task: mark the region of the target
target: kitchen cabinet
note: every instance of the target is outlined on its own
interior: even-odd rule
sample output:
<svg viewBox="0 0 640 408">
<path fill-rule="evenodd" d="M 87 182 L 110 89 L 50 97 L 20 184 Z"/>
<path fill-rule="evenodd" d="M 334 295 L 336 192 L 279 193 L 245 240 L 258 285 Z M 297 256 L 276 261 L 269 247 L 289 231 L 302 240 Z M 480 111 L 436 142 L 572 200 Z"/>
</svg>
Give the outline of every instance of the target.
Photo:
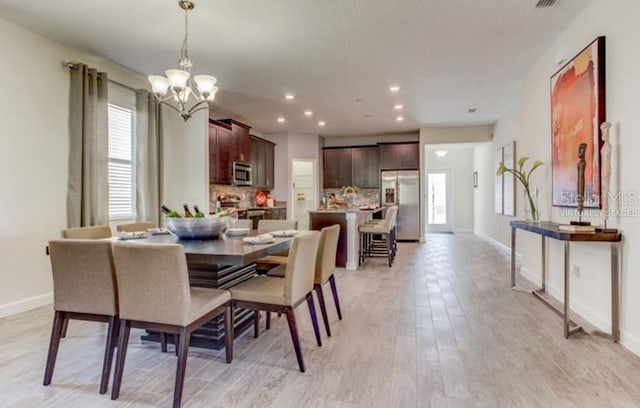
<svg viewBox="0 0 640 408">
<path fill-rule="evenodd" d="M 323 150 L 323 184 L 324 188 L 340 188 L 348 185 L 352 185 L 352 148 L 327 148 Z"/>
<path fill-rule="evenodd" d="M 352 148 L 352 183 L 348 185 L 355 185 L 362 188 L 379 188 L 379 154 L 377 146 L 365 146 L 361 147 L 356 147 Z"/>
<path fill-rule="evenodd" d="M 419 144 L 411 142 L 412 143 L 383 143 L 379 144 L 380 170 L 419 169 Z"/>
<path fill-rule="evenodd" d="M 229 160 L 232 162 L 249 162 L 250 156 L 250 131 L 251 127 L 247 125 L 232 119 L 223 119 L 218 121 L 224 123 L 231 127 L 231 136 L 229 148 Z"/>
<path fill-rule="evenodd" d="M 249 140 L 250 162 L 252 166 L 252 186 L 255 187 L 270 190 L 274 188 L 274 161 L 275 145 L 268 141 L 255 136 L 251 135 Z"/>
<path fill-rule="evenodd" d="M 214 184 L 231 184 L 232 180 L 232 162 L 228 153 L 230 148 L 232 135 L 231 126 L 217 121 L 210 120 L 209 125 L 209 183 Z"/>
</svg>

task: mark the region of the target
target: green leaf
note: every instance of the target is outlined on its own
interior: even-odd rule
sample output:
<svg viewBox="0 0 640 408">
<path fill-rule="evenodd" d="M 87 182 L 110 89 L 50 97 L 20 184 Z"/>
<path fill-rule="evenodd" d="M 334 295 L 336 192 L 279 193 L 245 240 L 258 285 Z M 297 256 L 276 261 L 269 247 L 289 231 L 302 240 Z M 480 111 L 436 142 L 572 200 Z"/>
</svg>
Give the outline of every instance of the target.
<svg viewBox="0 0 640 408">
<path fill-rule="evenodd" d="M 523 156 L 525 157 L 521 157 L 518 161 L 519 169 L 520 172 L 522 172 L 523 167 L 527 160 L 529 160 L 529 157 Z"/>
<path fill-rule="evenodd" d="M 499 166 L 495 174 L 499 176 L 504 174 L 507 170 L 505 166 L 504 167 L 504 162 L 500 162 Z"/>
</svg>

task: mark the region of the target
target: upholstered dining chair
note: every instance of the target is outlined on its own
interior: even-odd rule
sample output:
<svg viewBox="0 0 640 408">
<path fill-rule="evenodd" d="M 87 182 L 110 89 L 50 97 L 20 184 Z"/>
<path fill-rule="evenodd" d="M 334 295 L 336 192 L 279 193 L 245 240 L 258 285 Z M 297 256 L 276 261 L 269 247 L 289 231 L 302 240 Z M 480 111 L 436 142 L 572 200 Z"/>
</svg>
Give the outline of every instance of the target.
<svg viewBox="0 0 640 408">
<path fill-rule="evenodd" d="M 260 220 L 258 224 L 258 231 L 261 233 L 265 233 L 286 230 L 297 230 L 298 226 L 298 222 L 295 220 Z M 256 261 L 259 270 L 267 270 L 287 262 L 287 259 L 289 252 L 288 248 L 278 253 L 261 258 Z"/>
<path fill-rule="evenodd" d="M 143 222 L 136 222 L 116 225 L 116 232 L 136 232 L 145 231 L 145 232 L 149 229 L 156 227 L 154 223 L 145 221 Z"/>
<path fill-rule="evenodd" d="M 317 345 L 322 345 L 315 311 L 315 307 L 312 294 L 314 277 L 314 267 L 319 237 L 319 231 L 310 231 L 298 235 L 293 240 L 290 251 L 289 260 L 286 265 L 285 278 L 263 276 L 257 275 L 248 280 L 230 288 L 232 296 L 233 307 L 239 307 L 270 312 L 280 312 L 286 315 L 289 328 L 300 371 L 305 372 L 305 366 L 302 354 L 294 312 L 294 308 L 305 300 L 307 301 L 316 339 Z M 259 328 L 255 324 L 256 336 Z"/>
<path fill-rule="evenodd" d="M 314 289 L 317 295 L 327 335 L 331 336 L 329 321 L 323 294 L 322 285 L 329 281 L 338 317 L 342 321 L 342 316 L 337 289 L 334 276 L 336 257 L 340 228 L 339 224 L 334 225 L 322 228 L 320 232 L 319 242 L 315 266 L 314 285 Z M 266 274 L 269 276 L 284 277 L 285 268 L 281 266 L 271 270 Z M 267 311 L 266 320 L 266 329 L 270 329 L 270 313 Z"/>
<path fill-rule="evenodd" d="M 232 361 L 234 332 L 230 293 L 225 290 L 190 287 L 185 253 L 183 246 L 176 244 L 142 244 L 126 242 L 113 242 L 114 260 L 119 293 L 120 327 L 118 339 L 118 348 L 111 399 L 119 398 L 130 331 L 132 327 L 167 333 L 178 334 L 178 342 L 176 346 L 178 354 L 173 403 L 174 408 L 180 407 L 182 397 L 189 345 L 192 332 L 212 319 L 224 313 L 226 363 Z"/>
<path fill-rule="evenodd" d="M 107 391 L 115 344 L 117 330 L 119 322 L 117 292 L 111 245 L 111 241 L 93 240 L 62 239 L 49 241 L 48 246 L 53 277 L 54 297 L 54 318 L 43 383 L 45 386 L 51 383 L 58 350 L 66 321 L 72 319 L 103 322 L 107 322 L 108 326 L 99 392 L 103 394 Z"/>
<path fill-rule="evenodd" d="M 62 238 L 69 239 L 99 239 L 108 238 L 112 236 L 111 226 L 105 225 L 98 225 L 100 226 L 95 226 L 72 228 L 61 230 Z"/>
</svg>

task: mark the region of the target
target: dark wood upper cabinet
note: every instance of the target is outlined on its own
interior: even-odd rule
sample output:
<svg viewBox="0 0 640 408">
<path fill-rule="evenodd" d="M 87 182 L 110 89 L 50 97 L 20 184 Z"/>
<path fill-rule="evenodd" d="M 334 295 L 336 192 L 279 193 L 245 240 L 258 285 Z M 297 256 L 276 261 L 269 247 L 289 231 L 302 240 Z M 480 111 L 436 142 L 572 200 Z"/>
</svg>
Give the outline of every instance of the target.
<svg viewBox="0 0 640 408">
<path fill-rule="evenodd" d="M 229 157 L 231 162 L 249 162 L 250 158 L 250 131 L 251 127 L 247 125 L 232 119 L 223 119 L 218 121 L 227 124 L 231 127 L 231 137 L 229 149 Z"/>
<path fill-rule="evenodd" d="M 355 185 L 362 188 L 379 188 L 379 152 L 377 146 L 365 146 L 363 147 L 356 147 L 352 148 L 352 183 L 349 185 Z"/>
<path fill-rule="evenodd" d="M 323 150 L 323 184 L 324 188 L 340 188 L 348 185 L 352 185 L 352 148 L 328 148 Z"/>
<path fill-rule="evenodd" d="M 232 163 L 228 153 L 230 149 L 232 136 L 231 126 L 221 122 L 210 120 L 209 127 L 209 182 L 216 184 L 231 184 L 232 180 Z"/>
<path fill-rule="evenodd" d="M 252 186 L 269 190 L 274 188 L 274 161 L 275 145 L 268 141 L 252 135 L 250 137 L 250 162 L 252 166 Z"/>
<path fill-rule="evenodd" d="M 410 142 L 412 143 L 388 143 L 379 144 L 380 169 L 383 170 L 408 169 L 419 169 L 419 143 Z"/>
</svg>

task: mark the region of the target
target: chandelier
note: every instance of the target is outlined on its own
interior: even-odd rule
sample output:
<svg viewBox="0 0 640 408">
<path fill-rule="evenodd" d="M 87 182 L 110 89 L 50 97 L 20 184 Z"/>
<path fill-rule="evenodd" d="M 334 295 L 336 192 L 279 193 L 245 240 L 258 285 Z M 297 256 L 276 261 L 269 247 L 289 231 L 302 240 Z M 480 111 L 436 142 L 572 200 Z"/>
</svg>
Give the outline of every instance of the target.
<svg viewBox="0 0 640 408">
<path fill-rule="evenodd" d="M 181 0 L 177 2 L 185 12 L 185 35 L 181 50 L 179 62 L 180 69 L 170 69 L 165 71 L 166 76 L 152 75 L 148 77 L 152 87 L 152 91 L 159 102 L 165 104 L 170 107 L 181 115 L 185 122 L 196 112 L 204 109 L 208 109 L 209 103 L 215 99 L 215 95 L 218 89 L 215 85 L 217 81 L 215 77 L 208 75 L 197 75 L 192 78 L 191 73 L 192 62 L 188 55 L 188 11 L 195 7 L 193 1 Z M 186 107 L 192 94 L 196 101 L 190 108 Z"/>
</svg>

